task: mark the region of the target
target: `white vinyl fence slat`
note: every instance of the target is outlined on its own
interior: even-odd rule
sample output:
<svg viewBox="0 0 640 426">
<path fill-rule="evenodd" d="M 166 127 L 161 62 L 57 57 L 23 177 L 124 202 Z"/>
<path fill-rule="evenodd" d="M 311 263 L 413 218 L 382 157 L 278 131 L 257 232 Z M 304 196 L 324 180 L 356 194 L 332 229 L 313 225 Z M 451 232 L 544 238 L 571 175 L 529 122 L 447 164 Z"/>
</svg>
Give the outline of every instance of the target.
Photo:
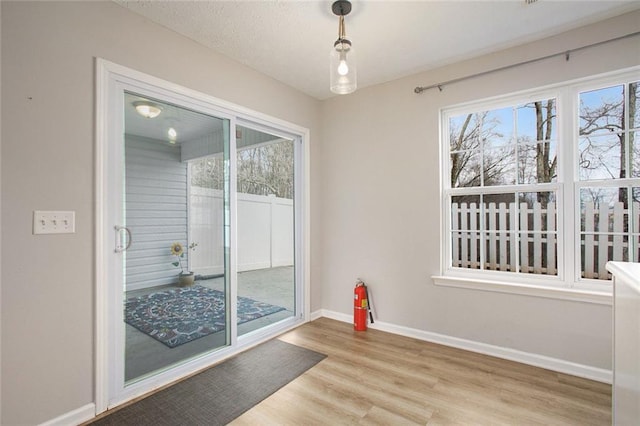
<svg viewBox="0 0 640 426">
<path fill-rule="evenodd" d="M 452 264 L 455 268 L 461 266 L 460 260 L 459 249 L 459 244 L 461 240 L 461 233 L 457 230 L 459 230 L 459 208 L 457 203 L 452 203 L 451 208 L 452 232 L 452 237 L 451 241 L 452 249 Z"/>
<path fill-rule="evenodd" d="M 633 256 L 630 256 L 630 260 L 632 260 L 636 262 L 640 262 L 640 203 L 634 201 L 633 206 L 633 219 L 629 221 L 633 223 L 633 232 L 636 233 L 632 238 L 635 243 L 633 249 Z"/>
<path fill-rule="evenodd" d="M 541 203 L 536 201 L 533 205 L 532 214 L 533 212 L 533 230 L 536 231 L 533 235 L 533 250 L 536 255 L 534 257 L 534 273 L 538 274 L 542 274 L 542 235 L 539 231 L 542 229 L 541 224 L 542 220 L 541 207 Z"/>
<path fill-rule="evenodd" d="M 591 203 L 585 203 L 584 224 L 584 248 L 583 246 L 584 254 L 584 278 L 594 278 L 593 268 L 594 254 L 594 237 L 592 233 L 595 229 L 594 228 L 595 217 L 594 216 L 594 205 Z"/>
<path fill-rule="evenodd" d="M 556 262 L 556 246 L 557 242 L 556 235 L 556 214 L 555 203 L 551 202 L 547 204 L 546 215 L 547 234 L 546 239 L 547 247 L 547 274 L 555 275 L 557 273 Z"/>
<path fill-rule="evenodd" d="M 489 241 L 489 251 L 488 256 L 489 260 L 488 269 L 494 270 L 497 269 L 496 254 L 496 245 L 497 236 L 494 231 L 496 228 L 496 207 L 495 203 L 489 203 L 488 213 L 489 215 L 488 230 L 492 232 L 486 232 L 487 237 Z"/>
<path fill-rule="evenodd" d="M 478 243 L 480 236 L 479 231 L 478 233 L 479 227 L 477 221 L 478 220 L 479 206 L 476 205 L 476 203 L 471 203 L 469 210 L 470 212 L 469 229 L 473 231 L 470 234 L 471 239 L 470 242 L 470 252 L 471 268 L 475 269 L 479 269 L 478 258 Z"/>
<path fill-rule="evenodd" d="M 499 240 L 500 244 L 499 263 L 500 266 L 499 269 L 508 270 L 509 266 L 507 251 L 507 221 L 508 213 L 506 203 L 499 203 Z"/>
<path fill-rule="evenodd" d="M 469 267 L 468 247 L 469 235 L 467 223 L 467 216 L 468 214 L 467 203 L 461 203 L 460 208 L 460 225 L 462 241 L 461 250 L 461 266 L 465 268 Z"/>
<path fill-rule="evenodd" d="M 451 233 L 452 263 L 454 267 L 510 271 L 541 274 L 557 275 L 557 250 L 558 236 L 556 203 L 550 201 L 544 209 L 540 202 L 524 203 L 488 203 L 483 206 L 476 203 L 452 203 L 452 229 Z M 640 203 L 634 202 L 630 211 L 624 208 L 624 203 L 617 202 L 612 207 L 604 203 L 597 207 L 592 203 L 584 203 L 582 209 L 581 249 L 582 273 L 584 278 L 595 279 L 610 279 L 604 264 L 610 260 L 629 261 L 640 261 Z M 625 241 L 625 235 L 629 235 L 629 241 Z M 624 229 L 628 221 L 629 230 Z"/>
<path fill-rule="evenodd" d="M 608 231 L 609 213 L 609 206 L 602 202 L 599 207 L 598 229 L 599 233 L 598 240 L 598 275 L 600 279 L 606 279 L 608 274 L 605 265 L 608 260 L 608 234 L 604 234 Z"/>
<path fill-rule="evenodd" d="M 528 221 L 529 211 L 527 203 L 520 203 L 520 249 L 521 269 L 522 272 L 528 273 L 530 269 L 528 261 L 529 257 L 529 244 L 528 225 Z"/>
<path fill-rule="evenodd" d="M 623 256 L 623 243 L 624 219 L 625 214 L 624 205 L 622 202 L 619 202 L 614 204 L 613 221 L 613 258 L 609 260 L 620 261 L 624 261 Z"/>
<path fill-rule="evenodd" d="M 510 243 L 511 270 L 511 271 L 516 272 L 517 270 L 517 265 L 519 264 L 518 257 L 519 252 L 518 248 L 517 239 L 517 207 L 516 203 L 509 203 L 510 223 L 510 231 L 509 235 Z"/>
</svg>

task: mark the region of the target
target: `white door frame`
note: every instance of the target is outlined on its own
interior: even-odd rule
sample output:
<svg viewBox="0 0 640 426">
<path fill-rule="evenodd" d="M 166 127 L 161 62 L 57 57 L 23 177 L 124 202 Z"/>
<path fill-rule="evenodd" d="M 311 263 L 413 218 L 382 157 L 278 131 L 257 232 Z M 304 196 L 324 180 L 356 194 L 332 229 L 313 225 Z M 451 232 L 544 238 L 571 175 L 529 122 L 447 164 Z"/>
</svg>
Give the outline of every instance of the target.
<svg viewBox="0 0 640 426">
<path fill-rule="evenodd" d="M 96 177 L 95 198 L 95 272 L 96 292 L 95 307 L 96 313 L 95 326 L 95 405 L 97 414 L 200 370 L 307 321 L 310 315 L 309 286 L 309 130 L 304 128 L 204 94 L 170 82 L 97 58 L 96 63 L 96 139 L 95 162 Z M 114 282 L 122 282 L 122 256 L 115 257 L 114 252 L 116 241 L 114 225 L 118 224 L 117 209 L 112 207 L 121 202 L 122 166 L 122 140 L 124 127 L 122 115 L 124 89 L 174 103 L 217 117 L 230 120 L 231 136 L 230 151 L 232 184 L 230 189 L 231 199 L 229 224 L 231 228 L 230 241 L 230 254 L 231 345 L 188 361 L 176 367 L 124 387 L 123 314 L 122 310 L 123 292 Z M 295 176 L 295 223 L 296 315 L 271 327 L 237 338 L 235 315 L 236 292 L 235 197 L 235 123 L 253 127 L 261 127 L 277 134 L 284 135 L 296 141 Z"/>
</svg>

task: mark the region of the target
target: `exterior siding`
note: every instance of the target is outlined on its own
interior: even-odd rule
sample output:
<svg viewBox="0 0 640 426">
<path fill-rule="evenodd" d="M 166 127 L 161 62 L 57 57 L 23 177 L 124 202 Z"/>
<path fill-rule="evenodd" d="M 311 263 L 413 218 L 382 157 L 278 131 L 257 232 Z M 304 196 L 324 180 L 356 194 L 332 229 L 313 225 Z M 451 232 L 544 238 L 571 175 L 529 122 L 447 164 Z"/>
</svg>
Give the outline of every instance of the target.
<svg viewBox="0 0 640 426">
<path fill-rule="evenodd" d="M 187 164 L 181 162 L 180 145 L 169 145 L 161 141 L 125 135 L 126 164 L 125 177 L 125 209 L 126 223 L 132 234 L 132 245 L 125 253 L 126 274 L 125 279 L 127 290 L 137 289 L 175 283 L 180 269 L 171 265 L 175 258 L 170 255 L 170 247 L 173 242 L 187 243 Z M 187 269 L 187 255 L 182 262 Z"/>
</svg>

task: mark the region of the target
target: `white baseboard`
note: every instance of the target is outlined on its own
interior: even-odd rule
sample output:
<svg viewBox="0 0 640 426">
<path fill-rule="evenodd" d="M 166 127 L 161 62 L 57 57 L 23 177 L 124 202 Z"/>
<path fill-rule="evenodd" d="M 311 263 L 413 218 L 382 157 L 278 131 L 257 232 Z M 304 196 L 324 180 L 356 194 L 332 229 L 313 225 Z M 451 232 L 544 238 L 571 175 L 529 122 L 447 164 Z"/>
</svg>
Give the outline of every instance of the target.
<svg viewBox="0 0 640 426">
<path fill-rule="evenodd" d="M 317 319 L 323 316 L 327 316 L 325 315 L 323 315 L 323 310 L 316 310 L 318 311 L 311 312 L 309 317 L 309 321 L 312 321 Z"/>
<path fill-rule="evenodd" d="M 505 359 L 593 380 L 605 383 L 612 383 L 612 372 L 607 370 L 540 355 L 464 339 L 387 323 L 376 320 L 375 324 L 368 324 L 369 328 L 439 344 Z M 91 403 L 41 424 L 40 426 L 75 426 L 95 417 L 95 404 Z M 309 320 L 312 321 L 319 318 L 324 317 L 348 323 L 353 323 L 352 315 L 321 309 L 310 313 Z"/>
<path fill-rule="evenodd" d="M 94 418 L 96 414 L 94 402 L 86 405 L 72 411 L 40 424 L 39 426 L 75 426 L 85 422 Z"/>
<path fill-rule="evenodd" d="M 375 329 L 430 342 L 470 351 L 547 369 L 558 372 L 611 384 L 612 380 L 612 371 L 576 363 L 546 356 L 459 338 L 387 323 L 376 320 L 374 324 L 368 324 L 369 328 Z M 354 318 L 350 315 L 322 309 L 311 314 L 311 321 L 321 316 L 344 322 L 352 323 Z"/>
</svg>

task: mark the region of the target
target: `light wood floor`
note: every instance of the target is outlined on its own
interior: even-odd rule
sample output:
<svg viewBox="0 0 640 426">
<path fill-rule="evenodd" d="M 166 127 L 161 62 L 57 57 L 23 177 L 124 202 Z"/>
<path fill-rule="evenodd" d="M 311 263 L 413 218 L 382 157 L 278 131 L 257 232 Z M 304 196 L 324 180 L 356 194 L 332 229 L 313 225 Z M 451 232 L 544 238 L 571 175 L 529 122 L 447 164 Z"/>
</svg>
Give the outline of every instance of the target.
<svg viewBox="0 0 640 426">
<path fill-rule="evenodd" d="M 611 385 L 604 384 L 513 362 L 369 329 L 365 332 L 354 332 L 350 324 L 322 318 L 280 336 L 281 340 L 324 353 L 327 358 L 234 421 L 231 425 L 335 425 L 344 424 L 399 425 L 417 424 L 440 425 L 538 425 L 611 425 Z"/>
</svg>

